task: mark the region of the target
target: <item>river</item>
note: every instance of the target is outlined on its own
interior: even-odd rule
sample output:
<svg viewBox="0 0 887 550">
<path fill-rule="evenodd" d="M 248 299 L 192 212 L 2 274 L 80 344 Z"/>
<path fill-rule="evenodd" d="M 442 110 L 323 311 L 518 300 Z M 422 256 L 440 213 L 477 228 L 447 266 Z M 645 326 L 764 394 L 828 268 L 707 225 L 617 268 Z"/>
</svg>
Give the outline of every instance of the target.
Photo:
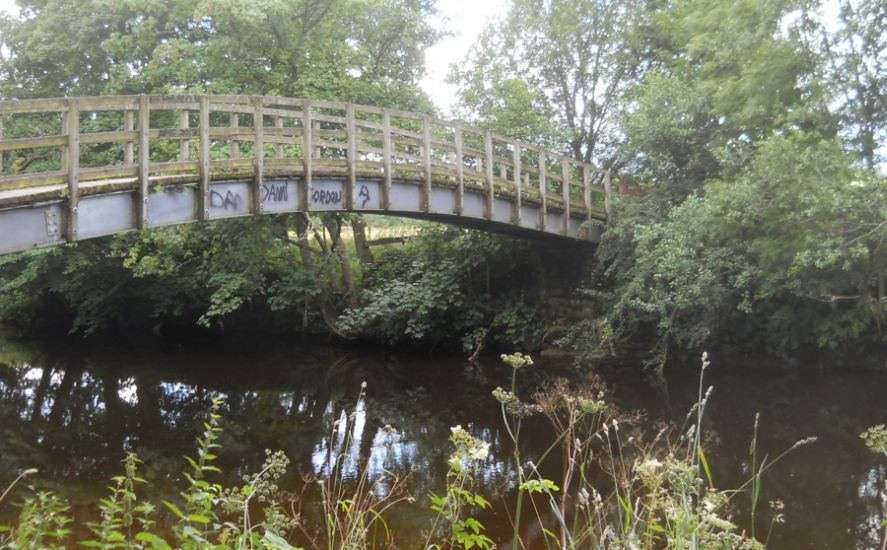
<svg viewBox="0 0 887 550">
<path fill-rule="evenodd" d="M 478 477 L 478 491 L 494 503 L 490 511 L 477 514 L 494 540 L 507 543 L 511 529 L 503 508 L 514 500 L 514 466 L 500 408 L 489 392 L 508 383 L 511 371 L 493 356 L 473 365 L 461 359 L 343 348 L 248 341 L 138 344 L 84 340 L 22 342 L 0 339 L 0 490 L 23 468 L 40 469 L 31 481 L 36 489 L 52 489 L 69 500 L 77 523 L 96 518 L 93 504 L 104 492 L 111 476 L 120 474 L 125 451 L 135 451 L 144 462 L 140 471 L 149 484 L 140 489 L 150 500 L 175 497 L 183 488 L 184 455 L 195 455 L 195 441 L 214 397 L 223 398 L 218 481 L 233 484 L 262 464 L 266 449 L 283 450 L 293 461 L 280 486 L 293 494 L 309 532 L 317 528 L 318 492 L 312 480 L 327 473 L 329 451 L 344 455 L 344 477 L 355 479 L 364 468 L 371 480 L 391 471 L 403 476 L 415 502 L 396 505 L 387 517 L 400 548 L 417 548 L 433 516 L 427 494 L 442 490 L 451 447 L 448 441 L 451 426 L 460 425 L 492 446 Z M 785 502 L 785 522 L 774 527 L 770 548 L 864 549 L 879 546 L 882 516 L 878 490 L 886 476 L 885 460 L 866 449 L 858 434 L 871 425 L 887 422 L 887 378 L 876 374 L 766 368 L 737 361 L 727 370 L 715 355 L 705 381 L 715 387 L 706 412 L 705 431 L 713 477 L 719 488 L 737 487 L 750 476 L 749 446 L 756 412 L 761 415 L 757 453 L 772 457 L 802 438 L 816 435 L 818 442 L 795 450 L 764 475 L 762 502 L 779 499 Z M 610 400 L 626 410 L 642 410 L 641 428 L 682 418 L 696 400 L 699 379 L 696 371 L 688 368 L 654 381 L 634 370 L 603 373 Z M 580 380 L 587 375 L 570 367 L 539 363 L 521 373 L 524 394 L 554 375 Z M 535 417 L 526 422 L 522 436 L 525 456 L 537 454 L 552 440 L 546 421 Z M 351 416 L 350 439 L 329 437 L 334 422 Z M 748 496 L 737 497 L 736 523 L 747 528 Z M 0 504 L 0 523 L 10 520 L 17 510 L 7 502 Z M 31 490 L 21 484 L 13 496 L 18 500 Z"/>
</svg>

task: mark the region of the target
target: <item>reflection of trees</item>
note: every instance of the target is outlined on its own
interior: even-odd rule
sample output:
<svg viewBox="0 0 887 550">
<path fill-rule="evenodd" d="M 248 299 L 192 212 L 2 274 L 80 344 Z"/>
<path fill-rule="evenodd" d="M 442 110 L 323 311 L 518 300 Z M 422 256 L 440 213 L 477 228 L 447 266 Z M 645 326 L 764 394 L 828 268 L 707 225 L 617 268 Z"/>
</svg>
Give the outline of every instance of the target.
<svg viewBox="0 0 887 550">
<path fill-rule="evenodd" d="M 362 380 L 369 381 L 368 393 L 359 413 L 347 421 L 353 437 L 352 447 L 334 449 L 348 456 L 348 470 L 354 478 L 359 468 L 368 467 L 372 478 L 385 471 L 412 472 L 412 487 L 419 496 L 442 483 L 448 447 L 449 426 L 476 419 L 480 436 L 497 439 L 498 418 L 494 412 L 483 412 L 491 401 L 484 386 L 453 399 L 451 373 L 443 372 L 438 380 L 429 380 L 421 369 L 392 368 L 385 362 L 324 355 L 263 359 L 264 364 L 245 367 L 236 360 L 212 355 L 195 365 L 195 358 L 123 358 L 96 353 L 87 360 L 74 354 L 59 358 L 37 358 L 33 363 L 19 362 L 0 368 L 0 423 L 4 434 L 0 441 L 0 465 L 5 473 L 32 466 L 40 469 L 39 483 L 79 502 L 95 501 L 111 475 L 118 474 L 125 450 L 134 450 L 145 460 L 145 474 L 156 491 L 176 492 L 184 455 L 190 453 L 213 396 L 224 396 L 222 450 L 218 459 L 229 483 L 237 483 L 241 474 L 262 463 L 265 448 L 282 449 L 295 461 L 288 484 L 294 489 L 300 488 L 302 474 L 321 475 L 324 467 L 314 467 L 311 454 L 324 447 L 334 421 L 354 411 Z M 393 440 L 382 432 L 385 425 L 394 425 L 403 437 Z"/>
</svg>

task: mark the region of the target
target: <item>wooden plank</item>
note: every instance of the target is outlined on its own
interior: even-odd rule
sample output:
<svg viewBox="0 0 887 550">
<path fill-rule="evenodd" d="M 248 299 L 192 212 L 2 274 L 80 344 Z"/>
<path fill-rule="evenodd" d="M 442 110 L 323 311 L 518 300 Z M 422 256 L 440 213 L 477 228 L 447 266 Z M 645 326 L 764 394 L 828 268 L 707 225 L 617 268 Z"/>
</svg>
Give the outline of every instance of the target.
<svg viewBox="0 0 887 550">
<path fill-rule="evenodd" d="M 344 201 L 346 210 L 353 210 L 354 206 L 353 197 L 357 179 L 357 157 L 356 134 L 356 126 L 354 105 L 348 104 L 346 108 L 347 159 L 347 181 L 345 186 Z"/>
<path fill-rule="evenodd" d="M 198 219 L 202 221 L 209 219 L 209 215 L 211 202 L 211 194 L 210 183 L 211 179 L 210 162 L 210 150 L 211 146 L 210 137 L 209 112 L 209 98 L 206 96 L 201 96 L 199 103 L 199 163 L 200 161 L 199 174 L 198 211 Z"/>
<path fill-rule="evenodd" d="M 124 146 L 124 164 L 128 166 L 133 165 L 134 157 L 134 139 L 128 139 Z M 124 131 L 131 132 L 134 130 L 134 110 L 126 110 L 124 114 Z"/>
<path fill-rule="evenodd" d="M 278 142 L 275 146 L 275 157 L 279 159 L 284 158 L 284 148 L 282 143 Z M 275 119 L 275 128 L 279 131 L 283 131 L 284 127 L 284 119 L 278 115 Z"/>
<path fill-rule="evenodd" d="M 86 144 L 105 143 L 109 143 L 122 141 L 131 142 L 138 139 L 138 134 L 135 130 L 123 131 L 95 132 L 92 133 L 82 134 L 80 140 L 82 145 Z"/>
<path fill-rule="evenodd" d="M 539 154 L 539 187 L 540 203 L 541 201 L 539 212 L 539 230 L 545 232 L 547 221 L 547 154 L 543 149 Z"/>
<path fill-rule="evenodd" d="M 67 146 L 69 137 L 66 133 L 65 135 L 9 139 L 0 141 L 0 152 L 4 151 L 15 150 L 30 149 L 44 147 L 62 147 Z"/>
<path fill-rule="evenodd" d="M 384 210 L 389 210 L 391 204 L 392 166 L 391 120 L 389 111 L 383 108 L 383 178 L 383 202 L 382 206 Z"/>
<path fill-rule="evenodd" d="M 562 183 L 563 211 L 561 233 L 566 236 L 569 232 L 570 210 L 570 187 L 569 160 L 566 156 L 561 158 L 562 178 Z"/>
<path fill-rule="evenodd" d="M 592 207 L 591 190 L 591 180 L 590 167 L 587 163 L 582 166 L 583 176 L 583 201 L 587 216 L 587 220 L 591 220 L 592 216 L 591 207 Z"/>
<path fill-rule="evenodd" d="M 431 117 L 427 115 L 422 119 L 423 129 L 423 141 L 422 150 L 424 179 L 422 193 L 422 210 L 426 212 L 430 212 L 430 207 L 432 188 L 432 170 L 431 153 L 432 149 L 431 140 Z"/>
<path fill-rule="evenodd" d="M 230 141 L 230 158 L 235 160 L 240 158 L 239 147 L 239 141 L 233 138 Z M 239 113 L 231 113 L 230 117 L 229 126 L 234 129 L 239 128 Z"/>
<path fill-rule="evenodd" d="M 149 182 L 150 168 L 150 146 L 149 142 L 150 122 L 150 104 L 148 96 L 143 95 L 139 97 L 139 113 L 138 124 L 139 140 L 138 153 L 139 157 L 138 180 L 138 212 L 137 223 L 139 228 L 143 229 L 146 225 L 148 221 Z"/>
<path fill-rule="evenodd" d="M 604 174 L 604 186 L 605 208 L 607 223 L 612 221 L 611 187 L 611 175 L 608 169 Z"/>
<path fill-rule="evenodd" d="M 39 187 L 66 183 L 67 174 L 67 170 L 55 170 L 29 173 L 22 173 L 0 177 L 0 190 L 4 190 L 21 189 L 31 187 Z"/>
<path fill-rule="evenodd" d="M 254 100 L 254 119 L 255 141 L 254 170 L 253 203 L 253 212 L 257 214 L 263 213 L 262 196 L 264 184 L 264 112 L 263 97 L 256 97 Z"/>
<path fill-rule="evenodd" d="M 71 99 L 68 103 L 68 110 L 65 114 L 66 130 L 68 138 L 68 143 L 65 149 L 68 191 L 67 203 L 68 211 L 67 237 L 70 242 L 79 240 L 78 232 L 79 220 L 79 201 L 80 135 L 79 107 L 77 100 Z"/>
<path fill-rule="evenodd" d="M 188 139 L 181 139 L 180 142 L 179 161 L 185 161 L 189 160 L 189 143 Z M 189 113 L 186 109 L 179 111 L 179 129 L 189 129 Z"/>
<path fill-rule="evenodd" d="M 155 174 L 159 173 L 180 172 L 191 172 L 197 177 L 199 177 L 200 165 L 200 161 L 171 161 L 167 162 L 155 162 L 150 164 L 151 172 Z"/>
<path fill-rule="evenodd" d="M 455 159 L 456 181 L 456 190 L 455 213 L 461 216 L 464 212 L 464 168 L 462 152 L 462 134 L 460 126 L 455 126 L 454 131 Z"/>
<path fill-rule="evenodd" d="M 512 223 L 519 226 L 521 222 L 521 205 L 522 201 L 521 190 L 521 145 L 513 142 L 512 147 L 513 179 L 515 196 L 514 205 L 514 209 L 512 215 Z"/>
<path fill-rule="evenodd" d="M 79 172 L 79 178 L 81 182 L 124 177 L 138 177 L 138 167 L 132 166 L 119 165 L 117 166 L 112 166 L 81 168 Z"/>
<path fill-rule="evenodd" d="M 0 115 L 0 144 L 2 144 L 4 135 L 4 129 L 5 117 Z M 4 151 L 0 150 L 0 176 L 4 175 L 3 174 L 4 164 L 4 157 L 3 152 Z"/>
<path fill-rule="evenodd" d="M 312 138 L 312 106 L 310 100 L 304 100 L 303 105 L 303 116 L 302 120 L 303 128 L 303 183 L 300 209 L 304 212 L 309 212 L 312 181 L 312 159 L 313 155 Z"/>
<path fill-rule="evenodd" d="M 486 219 L 492 219 L 494 215 L 494 189 L 495 185 L 494 178 L 494 168 L 493 164 L 494 160 L 492 142 L 492 134 L 489 130 L 484 133 L 485 147 L 485 162 L 486 182 L 485 199 L 486 197 L 485 212 Z"/>
<path fill-rule="evenodd" d="M 92 112 L 115 111 L 138 110 L 138 96 L 129 96 L 112 96 L 90 97 L 78 98 L 81 112 Z"/>
<path fill-rule="evenodd" d="M 44 99 L 12 100 L 0 101 L 0 114 L 21 114 L 50 112 L 65 112 L 68 107 L 68 99 L 55 98 L 53 99 Z"/>
</svg>

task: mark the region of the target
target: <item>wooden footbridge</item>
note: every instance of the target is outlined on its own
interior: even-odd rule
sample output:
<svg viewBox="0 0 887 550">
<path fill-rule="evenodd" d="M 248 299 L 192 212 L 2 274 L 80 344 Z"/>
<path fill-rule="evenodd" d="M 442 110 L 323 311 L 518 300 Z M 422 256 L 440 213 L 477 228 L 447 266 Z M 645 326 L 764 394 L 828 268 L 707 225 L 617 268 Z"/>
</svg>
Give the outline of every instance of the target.
<svg viewBox="0 0 887 550">
<path fill-rule="evenodd" d="M 428 219 L 467 226 L 595 242 L 600 238 L 597 221 L 607 221 L 611 177 L 606 170 L 490 132 L 420 114 L 360 105 L 275 97 L 235 96 L 143 95 L 0 101 L 0 254 L 103 236 L 130 230 L 249 215 L 322 211 L 368 212 Z"/>
</svg>

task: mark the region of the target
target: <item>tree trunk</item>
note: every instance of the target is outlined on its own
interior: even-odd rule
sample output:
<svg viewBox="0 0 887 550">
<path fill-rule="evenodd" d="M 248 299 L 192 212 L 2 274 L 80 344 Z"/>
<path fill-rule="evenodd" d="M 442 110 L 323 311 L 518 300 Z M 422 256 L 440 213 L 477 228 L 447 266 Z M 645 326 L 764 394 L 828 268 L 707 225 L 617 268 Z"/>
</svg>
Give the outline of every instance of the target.
<svg viewBox="0 0 887 550">
<path fill-rule="evenodd" d="M 351 224 L 354 236 L 356 252 L 359 260 L 362 265 L 367 265 L 373 263 L 374 259 L 368 241 L 366 233 L 367 222 L 363 216 L 359 215 L 352 219 Z"/>
</svg>

